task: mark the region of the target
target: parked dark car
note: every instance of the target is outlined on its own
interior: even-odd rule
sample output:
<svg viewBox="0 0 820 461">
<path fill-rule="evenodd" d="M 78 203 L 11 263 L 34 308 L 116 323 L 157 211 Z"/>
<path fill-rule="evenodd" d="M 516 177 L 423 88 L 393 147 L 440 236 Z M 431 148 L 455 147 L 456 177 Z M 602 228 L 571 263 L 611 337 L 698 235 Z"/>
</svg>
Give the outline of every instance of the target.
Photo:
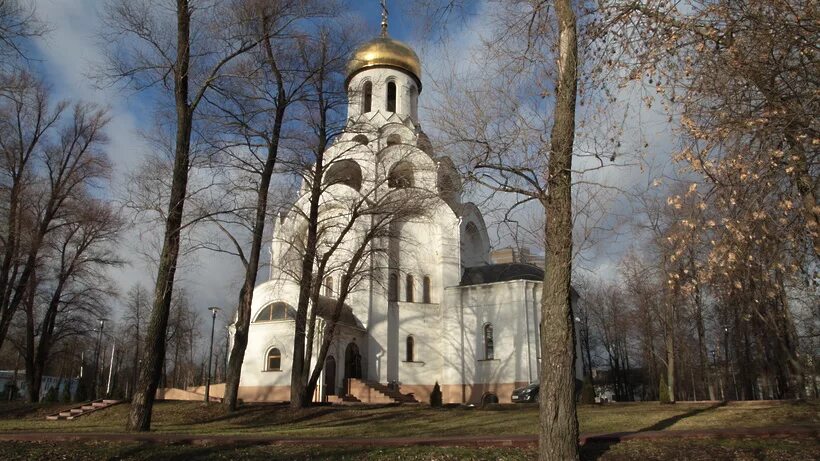
<svg viewBox="0 0 820 461">
<path fill-rule="evenodd" d="M 511 399 L 513 403 L 522 403 L 537 402 L 538 400 L 539 391 L 540 387 L 539 383 L 536 382 L 524 387 L 518 388 L 513 391 Z"/>
<path fill-rule="evenodd" d="M 540 386 L 539 382 L 533 382 L 527 386 L 515 389 L 512 394 L 511 399 L 513 403 L 521 403 L 538 402 Z M 575 378 L 575 393 L 577 399 L 582 389 L 583 381 Z"/>
</svg>

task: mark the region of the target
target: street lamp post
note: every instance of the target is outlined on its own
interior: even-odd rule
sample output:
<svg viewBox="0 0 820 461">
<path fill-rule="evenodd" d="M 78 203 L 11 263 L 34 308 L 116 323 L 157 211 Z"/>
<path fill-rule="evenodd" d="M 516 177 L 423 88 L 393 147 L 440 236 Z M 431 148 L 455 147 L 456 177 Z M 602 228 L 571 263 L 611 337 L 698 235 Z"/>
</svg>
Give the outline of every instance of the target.
<svg viewBox="0 0 820 461">
<path fill-rule="evenodd" d="M 210 402 L 210 397 L 211 369 L 213 350 L 213 344 L 215 324 L 215 320 L 217 313 L 220 309 L 219 307 L 210 307 L 208 308 L 212 313 L 212 328 L 209 351 L 209 358 L 207 374 L 207 378 L 205 392 L 205 397 L 204 399 L 206 404 Z"/>
<path fill-rule="evenodd" d="M 91 393 L 92 391 L 91 400 L 96 399 L 97 395 L 97 386 L 99 370 L 99 360 L 101 352 L 101 342 L 104 325 L 106 318 L 99 318 L 100 325 L 99 327 L 98 338 L 95 350 L 95 358 L 94 373 L 92 381 L 92 386 Z"/>
</svg>

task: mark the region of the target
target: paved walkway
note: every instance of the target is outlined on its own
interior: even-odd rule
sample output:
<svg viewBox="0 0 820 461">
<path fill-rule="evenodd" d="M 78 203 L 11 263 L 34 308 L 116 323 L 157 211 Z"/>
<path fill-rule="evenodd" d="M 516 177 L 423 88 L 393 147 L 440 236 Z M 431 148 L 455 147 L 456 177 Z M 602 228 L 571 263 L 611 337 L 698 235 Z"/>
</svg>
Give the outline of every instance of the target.
<svg viewBox="0 0 820 461">
<path fill-rule="evenodd" d="M 538 443 L 535 435 L 491 436 L 406 437 L 370 438 L 357 437 L 345 438 L 296 438 L 248 434 L 228 435 L 184 434 L 149 432 L 145 433 L 104 433 L 90 432 L 86 433 L 54 432 L 0 432 L 0 441 L 50 441 L 54 442 L 95 441 L 203 444 L 275 444 L 329 446 L 348 445 L 370 447 L 423 446 L 498 446 L 531 447 Z M 594 434 L 581 435 L 581 445 L 593 443 L 614 443 L 627 440 L 651 439 L 710 438 L 783 438 L 820 439 L 820 427 L 796 426 L 783 426 L 779 427 L 653 431 Z"/>
</svg>

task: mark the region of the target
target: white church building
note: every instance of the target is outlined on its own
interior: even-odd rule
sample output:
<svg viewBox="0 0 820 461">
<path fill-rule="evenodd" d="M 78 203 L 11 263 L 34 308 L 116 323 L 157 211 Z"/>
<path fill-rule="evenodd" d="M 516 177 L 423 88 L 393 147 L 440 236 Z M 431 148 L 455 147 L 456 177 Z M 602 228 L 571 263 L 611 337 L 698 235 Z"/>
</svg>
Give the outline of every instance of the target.
<svg viewBox="0 0 820 461">
<path fill-rule="evenodd" d="M 434 384 L 439 383 L 444 403 L 510 402 L 512 390 L 538 380 L 540 366 L 539 325 L 543 270 L 522 262 L 492 263 L 490 255 L 490 242 L 481 211 L 472 203 L 461 202 L 459 177 L 450 158 L 433 151 L 418 119 L 418 99 L 422 89 L 420 60 L 410 47 L 387 36 L 385 25 L 383 35 L 359 46 L 349 61 L 347 82 L 349 98 L 347 127 L 323 156 L 333 162 L 324 177 L 344 177 L 325 191 L 335 200 L 377 183 L 379 175 L 400 175 L 375 187 L 399 187 L 410 184 L 436 195 L 427 217 L 402 223 L 399 232 L 408 238 L 397 239 L 390 251 L 396 255 L 389 270 L 375 271 L 349 294 L 314 396 L 315 401 L 357 401 L 379 403 L 408 400 L 428 403 Z M 285 401 L 290 399 L 290 368 L 293 358 L 294 318 L 299 295 L 299 283 L 284 266 L 293 242 L 305 228 L 296 223 L 304 213 L 292 212 L 276 220 L 271 248 L 271 277 L 257 286 L 254 292 L 249 340 L 241 374 L 239 398 L 248 401 Z M 332 304 L 340 277 L 326 277 L 317 312 L 320 319 L 327 313 L 323 303 Z M 308 208 L 309 184 L 293 207 Z"/>
</svg>

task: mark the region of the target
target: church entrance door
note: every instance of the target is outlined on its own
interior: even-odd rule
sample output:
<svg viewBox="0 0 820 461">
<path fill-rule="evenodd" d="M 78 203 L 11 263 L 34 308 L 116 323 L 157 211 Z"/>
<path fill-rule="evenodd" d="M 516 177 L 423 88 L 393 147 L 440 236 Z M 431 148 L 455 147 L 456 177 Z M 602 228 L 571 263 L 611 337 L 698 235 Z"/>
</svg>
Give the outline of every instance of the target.
<svg viewBox="0 0 820 461">
<path fill-rule="evenodd" d="M 345 379 L 355 378 L 360 380 L 362 377 L 361 357 L 358 346 L 352 342 L 348 344 L 345 353 Z"/>
<path fill-rule="evenodd" d="M 336 362 L 334 356 L 328 356 L 325 363 L 324 372 L 324 379 L 325 395 L 336 395 Z"/>
</svg>

